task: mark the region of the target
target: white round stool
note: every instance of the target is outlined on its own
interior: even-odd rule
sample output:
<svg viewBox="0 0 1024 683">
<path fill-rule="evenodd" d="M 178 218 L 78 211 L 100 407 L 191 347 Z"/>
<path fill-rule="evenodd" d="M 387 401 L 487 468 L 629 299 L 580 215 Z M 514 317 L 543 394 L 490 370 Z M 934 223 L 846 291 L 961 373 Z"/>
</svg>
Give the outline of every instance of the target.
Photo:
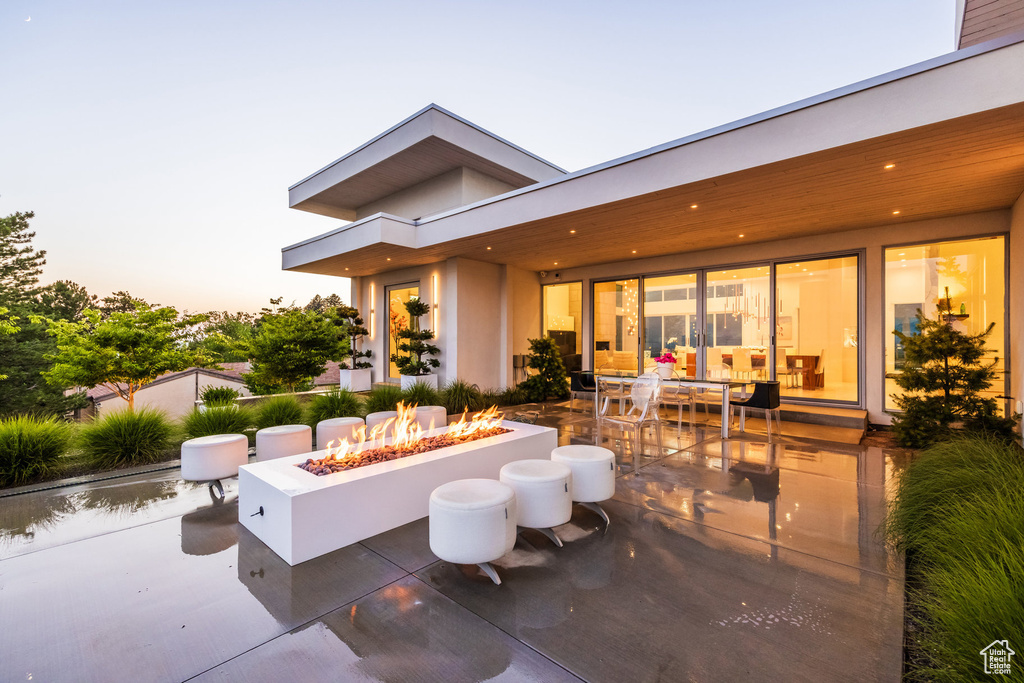
<svg viewBox="0 0 1024 683">
<path fill-rule="evenodd" d="M 551 528 L 568 522 L 571 517 L 572 501 L 571 493 L 572 483 L 572 472 L 568 465 L 550 460 L 528 459 L 508 463 L 500 469 L 499 480 L 515 489 L 518 511 L 517 526 L 537 529 L 560 548 L 563 544 Z"/>
<path fill-rule="evenodd" d="M 447 426 L 447 409 L 442 406 L 418 406 L 415 413 L 416 421 L 422 430 L 426 431 L 432 428 L 443 428 Z"/>
<path fill-rule="evenodd" d="M 357 432 L 364 424 L 363 419 L 358 417 L 340 417 L 320 421 L 316 427 L 316 445 L 319 450 L 325 450 L 329 443 L 347 439 L 350 444 L 354 443 L 357 439 Z"/>
<path fill-rule="evenodd" d="M 248 464 L 248 441 L 246 436 L 239 434 L 226 435 L 213 435 L 192 439 L 184 442 L 181 447 L 181 475 L 183 480 L 190 481 L 209 482 L 211 494 L 215 488 L 220 497 L 225 497 L 220 479 L 237 476 L 239 466 Z"/>
<path fill-rule="evenodd" d="M 601 516 L 607 524 L 611 523 L 606 513 L 597 503 L 612 497 L 615 491 L 615 474 L 614 453 L 608 449 L 591 445 L 568 445 L 555 448 L 551 454 L 551 461 L 567 464 L 572 471 L 572 485 L 570 489 L 573 501 L 577 502 Z"/>
<path fill-rule="evenodd" d="M 369 436 L 370 431 L 376 426 L 383 423 L 392 418 L 397 418 L 397 411 L 382 411 L 368 414 L 365 421 L 367 436 Z"/>
<path fill-rule="evenodd" d="M 515 494 L 512 488 L 497 481 L 486 479 L 466 479 L 445 483 L 432 491 L 429 501 L 429 544 L 432 552 L 440 559 L 457 564 L 477 564 L 497 584 L 502 583 L 495 570 L 489 563 L 510 552 L 515 544 L 517 509 Z"/>
<path fill-rule="evenodd" d="M 312 452 L 312 429 L 306 425 L 281 425 L 257 430 L 256 437 L 256 461 L 264 461 L 299 454 Z"/>
</svg>

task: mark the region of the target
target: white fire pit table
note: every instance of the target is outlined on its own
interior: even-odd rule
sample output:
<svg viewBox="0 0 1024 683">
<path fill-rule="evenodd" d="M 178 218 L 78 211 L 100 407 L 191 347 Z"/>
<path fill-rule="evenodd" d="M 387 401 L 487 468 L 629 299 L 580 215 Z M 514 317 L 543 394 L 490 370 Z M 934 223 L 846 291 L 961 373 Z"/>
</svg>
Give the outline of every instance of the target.
<svg viewBox="0 0 1024 683">
<path fill-rule="evenodd" d="M 239 521 L 290 565 L 300 563 L 427 516 L 431 491 L 442 484 L 459 479 L 476 478 L 498 479 L 500 468 L 510 462 L 524 459 L 549 458 L 552 450 L 557 447 L 557 431 L 551 428 L 507 421 L 501 424 L 510 432 L 436 450 L 319 477 L 296 466 L 310 459 L 324 458 L 326 451 L 319 451 L 246 465 L 239 468 Z M 444 434 L 445 427 L 430 431 L 428 435 Z"/>
</svg>

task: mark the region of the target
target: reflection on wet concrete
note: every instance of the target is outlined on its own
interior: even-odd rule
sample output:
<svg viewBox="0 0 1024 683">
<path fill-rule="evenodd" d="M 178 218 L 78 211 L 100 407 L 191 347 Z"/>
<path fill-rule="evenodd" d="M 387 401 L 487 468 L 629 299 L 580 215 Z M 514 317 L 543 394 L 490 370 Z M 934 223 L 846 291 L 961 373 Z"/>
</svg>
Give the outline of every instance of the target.
<svg viewBox="0 0 1024 683">
<path fill-rule="evenodd" d="M 606 503 L 611 525 L 577 505 L 569 523 L 558 528 L 564 549 L 531 532 L 522 534 L 514 550 L 494 563 L 504 583 L 497 587 L 476 569 L 439 561 L 429 550 L 427 520 L 420 520 L 292 568 L 237 523 L 237 482 L 229 481 L 226 502 L 211 501 L 206 487 L 180 482 L 176 470 L 0 499 L 0 679 L 31 680 L 295 680 L 510 680 L 891 680 L 899 677 L 902 624 L 902 568 L 877 535 L 899 462 L 874 449 L 739 437 L 723 442 L 715 430 L 662 428 L 662 448 L 647 434 L 638 450 L 611 429 L 600 435 L 589 416 L 541 405 L 536 422 L 559 429 L 559 444 L 597 442 L 614 451 L 619 474 L 615 499 Z"/>
</svg>

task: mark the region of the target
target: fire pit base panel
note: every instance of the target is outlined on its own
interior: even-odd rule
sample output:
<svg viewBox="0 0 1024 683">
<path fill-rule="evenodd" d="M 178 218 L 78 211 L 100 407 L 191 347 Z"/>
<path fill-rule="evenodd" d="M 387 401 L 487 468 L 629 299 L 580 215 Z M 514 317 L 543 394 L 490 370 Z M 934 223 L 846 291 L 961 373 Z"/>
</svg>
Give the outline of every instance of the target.
<svg viewBox="0 0 1024 683">
<path fill-rule="evenodd" d="M 470 478 L 498 478 L 501 467 L 512 461 L 535 458 L 548 459 L 552 450 L 557 447 L 557 431 L 551 428 L 506 421 L 501 425 L 513 431 L 476 441 L 324 476 L 314 475 L 295 466 L 309 458 L 323 458 L 325 452 L 309 453 L 239 467 L 239 521 L 252 533 L 292 566 L 427 516 L 430 494 L 437 486 L 454 480 Z M 443 433 L 443 428 L 431 433 Z"/>
</svg>

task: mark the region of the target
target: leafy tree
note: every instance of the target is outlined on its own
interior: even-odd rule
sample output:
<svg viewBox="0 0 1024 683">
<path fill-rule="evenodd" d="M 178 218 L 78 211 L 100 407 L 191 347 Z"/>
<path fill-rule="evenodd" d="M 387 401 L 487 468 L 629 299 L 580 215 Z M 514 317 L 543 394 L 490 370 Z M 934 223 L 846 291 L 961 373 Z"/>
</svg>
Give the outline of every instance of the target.
<svg viewBox="0 0 1024 683">
<path fill-rule="evenodd" d="M 243 362 L 249 358 L 251 344 L 255 334 L 256 325 L 255 316 L 246 312 L 239 312 L 231 314 L 226 311 L 212 311 L 206 314 L 207 320 L 196 330 L 190 343 L 192 349 L 200 350 L 218 363 Z"/>
<path fill-rule="evenodd" d="M 101 299 L 102 305 L 98 307 L 104 319 L 115 313 L 134 313 L 140 304 L 151 308 L 160 308 L 159 304 L 150 305 L 143 299 L 135 297 L 126 291 L 121 290 Z"/>
<path fill-rule="evenodd" d="M 52 321 L 50 331 L 57 341 L 57 352 L 49 357 L 54 366 L 43 374 L 49 382 L 57 386 L 105 386 L 126 401 L 130 410 L 134 410 L 134 396 L 140 388 L 164 374 L 209 364 L 209 359 L 184 345 L 181 339 L 188 327 L 202 321 L 203 316 L 182 316 L 172 307 L 155 308 L 139 302 L 132 312 L 113 311 L 105 318 L 96 309 L 85 309 L 82 321 Z"/>
<path fill-rule="evenodd" d="M 51 319 L 67 320 L 76 321 L 82 319 L 85 309 L 98 307 L 98 299 L 96 295 L 90 295 L 84 287 L 68 280 L 61 280 L 44 287 L 39 294 L 40 313 Z"/>
<path fill-rule="evenodd" d="M 15 334 L 21 329 L 16 324 L 18 319 L 16 316 L 12 317 L 8 317 L 8 309 L 0 306 L 0 336 Z M 6 375 L 0 373 L 0 380 L 8 379 Z"/>
<path fill-rule="evenodd" d="M 34 216 L 34 212 L 17 212 L 0 219 L 0 304 L 13 309 L 32 305 L 38 290 L 37 285 L 45 260 L 46 251 L 37 251 L 30 244 L 36 233 L 29 231 L 29 222 Z"/>
<path fill-rule="evenodd" d="M 306 312 L 299 308 L 289 307 L 275 310 L 265 309 L 250 347 L 251 372 L 243 376 L 249 389 L 254 393 L 275 393 L 267 389 L 294 391 L 309 386 L 312 379 L 324 372 L 327 362 L 338 358 L 341 351 L 339 341 L 333 325 L 329 319 L 315 311 Z M 281 301 L 277 299 L 270 302 L 276 305 Z"/>
<path fill-rule="evenodd" d="M 358 369 L 371 368 L 373 364 L 359 359 L 371 357 L 372 351 L 368 350 L 362 351 L 358 350 L 359 341 L 370 331 L 364 326 L 364 322 L 356 308 L 342 304 L 331 310 L 330 316 L 343 343 L 342 355 L 340 357 L 342 369 L 349 369 L 349 363 L 344 360 L 351 357 L 351 369 Z"/>
<path fill-rule="evenodd" d="M 550 397 L 557 398 L 566 398 L 570 392 L 565 367 L 556 342 L 550 336 L 537 339 L 530 339 L 530 354 L 528 358 L 528 367 L 538 370 L 538 374 L 532 375 L 521 385 L 530 401 L 538 402 L 546 400 Z"/>
<path fill-rule="evenodd" d="M 903 412 L 893 417 L 893 431 L 899 443 L 907 447 L 923 447 L 948 435 L 958 422 L 966 430 L 990 431 L 1011 439 L 1019 416 L 999 417 L 996 399 L 982 397 L 980 393 L 991 386 L 996 377 L 995 367 L 998 359 L 985 364 L 986 340 L 993 330 L 994 322 L 981 334 L 966 334 L 954 329 L 951 323 L 954 319 L 951 299 L 940 300 L 937 319 L 927 318 L 918 310 L 918 332 L 910 336 L 895 330 L 904 347 L 905 365 L 895 381 L 906 393 L 893 396 L 895 403 Z"/>
<path fill-rule="evenodd" d="M 398 350 L 408 355 L 397 353 L 391 355 L 391 361 L 395 363 L 401 375 L 418 376 L 429 374 L 430 369 L 440 367 L 440 361 L 435 358 L 422 358 L 426 355 L 437 355 L 441 350 L 435 345 L 428 342 L 434 338 L 434 333 L 430 330 L 421 330 L 419 324 L 420 317 L 429 313 L 429 306 L 419 298 L 412 298 L 404 304 L 409 317 L 409 325 L 398 330 L 395 337 L 399 340 Z"/>
<path fill-rule="evenodd" d="M 32 212 L 14 214 L 0 219 L 0 306 L 8 310 L 3 327 L 7 333 L 0 335 L 0 373 L 8 378 L 0 383 L 0 416 L 27 413 L 48 414 L 61 413 L 83 403 L 81 398 L 64 396 L 63 387 L 48 386 L 40 374 L 50 366 L 45 356 L 54 350 L 54 343 L 47 333 L 46 324 L 38 317 L 48 312 L 40 306 L 38 280 L 45 261 L 45 252 L 33 249 L 30 242 L 36 233 L 29 231 L 29 220 L 35 216 Z"/>
</svg>

